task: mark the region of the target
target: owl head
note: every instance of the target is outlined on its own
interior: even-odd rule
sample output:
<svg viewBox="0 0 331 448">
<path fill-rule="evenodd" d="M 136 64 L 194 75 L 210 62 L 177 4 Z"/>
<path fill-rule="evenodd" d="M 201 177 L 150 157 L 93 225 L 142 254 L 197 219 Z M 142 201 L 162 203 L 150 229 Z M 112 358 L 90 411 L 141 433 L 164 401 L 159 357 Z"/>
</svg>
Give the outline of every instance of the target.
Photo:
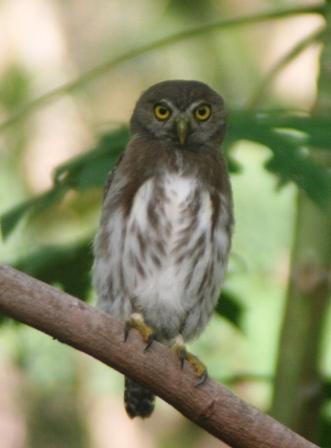
<svg viewBox="0 0 331 448">
<path fill-rule="evenodd" d="M 176 147 L 183 149 L 194 150 L 208 146 L 214 147 L 223 140 L 226 124 L 226 116 L 223 99 L 218 93 L 202 82 L 181 80 L 171 80 L 162 82 L 154 85 L 144 92 L 137 102 L 131 118 L 131 133 L 143 135 L 162 141 L 167 141 Z"/>
</svg>

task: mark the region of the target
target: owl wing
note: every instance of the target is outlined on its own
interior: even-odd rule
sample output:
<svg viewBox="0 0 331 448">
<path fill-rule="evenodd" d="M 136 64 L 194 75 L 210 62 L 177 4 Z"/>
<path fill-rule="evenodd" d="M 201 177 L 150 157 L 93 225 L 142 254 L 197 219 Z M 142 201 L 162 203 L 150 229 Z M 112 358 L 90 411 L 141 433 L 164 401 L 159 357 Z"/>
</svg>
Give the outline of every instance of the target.
<svg viewBox="0 0 331 448">
<path fill-rule="evenodd" d="M 116 162 L 113 168 L 108 174 L 105 186 L 104 185 L 103 198 L 103 203 L 109 190 L 111 186 L 112 182 L 114 178 L 118 167 L 124 156 L 124 152 L 122 153 L 121 153 Z"/>
</svg>

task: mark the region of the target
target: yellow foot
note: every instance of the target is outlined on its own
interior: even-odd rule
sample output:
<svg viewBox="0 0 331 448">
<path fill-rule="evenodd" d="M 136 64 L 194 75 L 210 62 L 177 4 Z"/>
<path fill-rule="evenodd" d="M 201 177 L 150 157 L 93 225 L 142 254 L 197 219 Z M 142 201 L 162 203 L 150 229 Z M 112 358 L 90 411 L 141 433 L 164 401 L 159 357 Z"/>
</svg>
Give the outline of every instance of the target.
<svg viewBox="0 0 331 448">
<path fill-rule="evenodd" d="M 136 329 L 140 334 L 146 344 L 145 351 L 151 346 L 155 338 L 155 334 L 152 328 L 145 323 L 142 314 L 138 313 L 133 313 L 130 317 L 125 323 L 124 341 L 126 341 L 128 337 L 129 333 L 132 328 Z"/>
<path fill-rule="evenodd" d="M 178 336 L 175 340 L 171 348 L 177 355 L 180 361 L 181 367 L 182 369 L 186 360 L 193 368 L 198 380 L 195 385 L 196 387 L 202 385 L 208 379 L 208 374 L 206 366 L 194 355 L 186 350 L 182 336 Z"/>
</svg>

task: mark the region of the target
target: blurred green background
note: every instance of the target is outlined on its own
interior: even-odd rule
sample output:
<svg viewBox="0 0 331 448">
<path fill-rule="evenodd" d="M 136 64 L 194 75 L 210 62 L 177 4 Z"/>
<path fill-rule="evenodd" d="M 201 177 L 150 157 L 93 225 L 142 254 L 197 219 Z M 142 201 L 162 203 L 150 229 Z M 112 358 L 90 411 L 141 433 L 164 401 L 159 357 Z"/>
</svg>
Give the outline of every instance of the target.
<svg viewBox="0 0 331 448">
<path fill-rule="evenodd" d="M 268 412 L 323 447 L 331 447 L 331 329 L 330 302 L 331 218 L 330 208 L 331 186 L 330 168 L 331 132 L 331 20 L 330 3 L 287 0 L 207 1 L 189 0 L 104 0 L 79 2 L 54 0 L 1 0 L 0 9 L 0 210 L 3 239 L 0 243 L 0 260 L 92 302 L 93 294 L 90 287 L 91 245 L 99 217 L 105 175 L 127 143 L 127 122 L 138 95 L 150 85 L 165 79 L 199 79 L 211 85 L 224 96 L 229 112 L 229 131 L 224 147 L 232 174 L 236 223 L 231 261 L 222 300 L 204 335 L 189 347 L 207 364 L 210 375 L 228 385 L 245 400 Z M 0 431 L 2 448 L 72 448 L 177 447 L 210 448 L 222 445 L 160 400 L 152 417 L 146 421 L 129 421 L 122 405 L 123 380 L 120 374 L 30 328 L 1 317 L 0 331 Z"/>
</svg>

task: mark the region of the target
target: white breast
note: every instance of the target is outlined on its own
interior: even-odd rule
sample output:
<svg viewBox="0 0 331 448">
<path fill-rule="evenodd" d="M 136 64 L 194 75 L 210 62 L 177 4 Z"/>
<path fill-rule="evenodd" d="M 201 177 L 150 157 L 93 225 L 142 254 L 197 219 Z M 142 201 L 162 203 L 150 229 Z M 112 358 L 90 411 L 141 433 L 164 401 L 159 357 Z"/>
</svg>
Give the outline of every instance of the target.
<svg viewBox="0 0 331 448">
<path fill-rule="evenodd" d="M 141 186 L 135 196 L 129 216 L 125 220 L 122 211 L 118 210 L 110 219 L 108 225 L 110 238 L 109 243 L 111 256 L 109 261 L 110 279 L 113 288 L 112 307 L 111 312 L 122 318 L 133 310 L 126 305 L 129 301 L 153 326 L 169 330 L 169 335 L 177 335 L 183 323 L 183 319 L 187 319 L 187 337 L 191 337 L 196 331 L 196 327 L 205 325 L 214 306 L 223 278 L 229 246 L 229 239 L 225 229 L 229 216 L 226 209 L 222 212 L 212 235 L 212 217 L 213 211 L 209 192 L 200 186 L 197 179 L 173 174 L 166 174 L 147 181 Z M 197 304 L 204 304 L 201 312 L 193 314 Z M 107 269 L 104 262 L 103 272 Z"/>
</svg>

